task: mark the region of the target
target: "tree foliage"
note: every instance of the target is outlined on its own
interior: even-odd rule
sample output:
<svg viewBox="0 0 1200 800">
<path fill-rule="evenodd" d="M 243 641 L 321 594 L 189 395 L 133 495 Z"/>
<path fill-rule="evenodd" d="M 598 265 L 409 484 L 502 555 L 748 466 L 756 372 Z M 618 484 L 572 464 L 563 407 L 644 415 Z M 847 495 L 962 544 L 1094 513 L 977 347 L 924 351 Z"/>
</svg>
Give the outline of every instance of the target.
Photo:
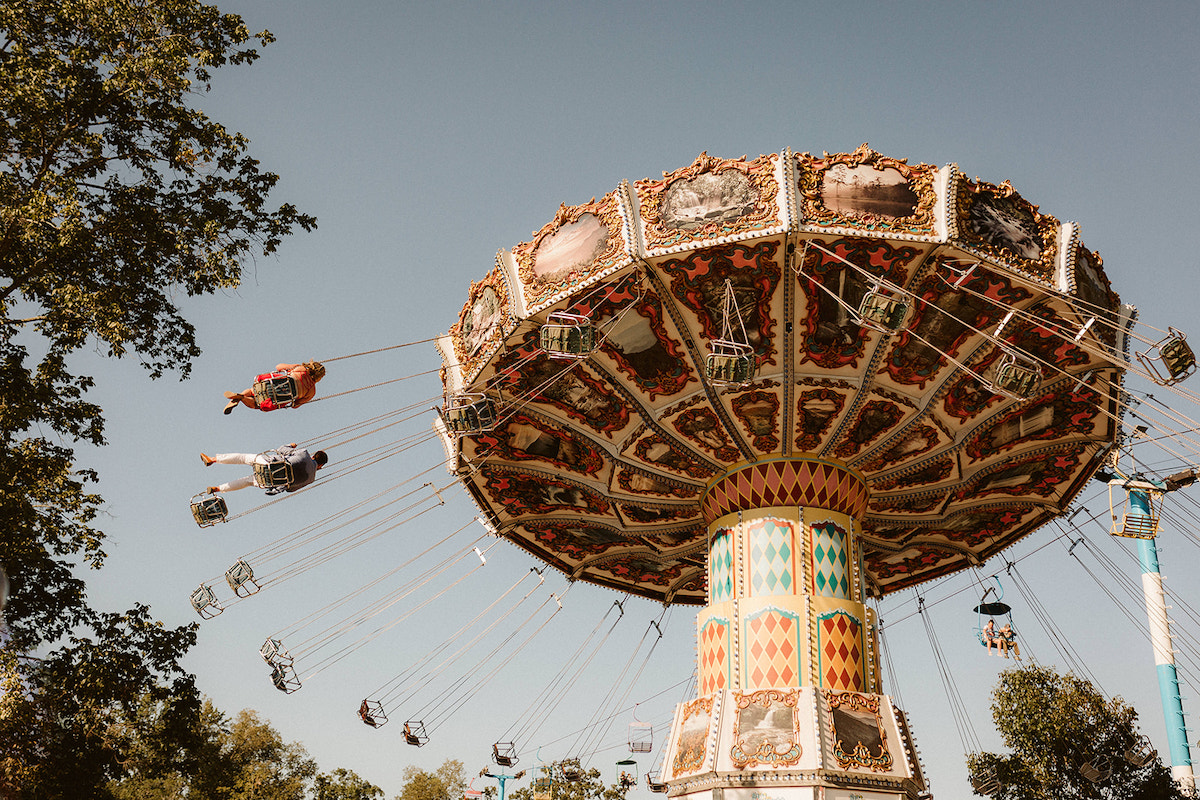
<svg viewBox="0 0 1200 800">
<path fill-rule="evenodd" d="M 584 770 L 577 780 L 566 780 L 559 769 L 552 765 L 547 765 L 539 768 L 538 774 L 542 777 L 550 777 L 553 782 L 552 796 L 554 800 L 624 800 L 627 790 L 622 789 L 619 784 L 606 785 L 603 780 L 600 771 L 594 768 Z M 512 800 L 535 800 L 535 788 L 531 785 L 516 790 L 507 795 Z"/>
<path fill-rule="evenodd" d="M 100 791 L 98 781 L 125 773 L 127 737 L 113 732 L 137 717 L 138 702 L 162 703 L 164 693 L 178 693 L 185 703 L 199 703 L 190 679 L 177 664 L 194 640 L 194 627 L 164 630 L 141 605 L 119 615 L 91 609 L 78 568 L 99 568 L 105 559 L 103 532 L 93 525 L 103 501 L 90 487 L 97 475 L 75 461 L 74 444 L 105 444 L 102 410 L 86 398 L 93 377 L 74 373 L 71 355 L 86 346 L 113 357 L 136 357 L 154 378 L 174 369 L 185 377 L 198 349 L 194 329 L 177 307 L 175 299 L 238 285 L 246 259 L 274 252 L 285 235 L 316 223 L 287 203 L 273 209 L 267 200 L 278 179 L 249 154 L 247 139 L 206 116 L 194 102 L 221 66 L 252 63 L 271 34 L 250 35 L 241 18 L 195 0 L 0 0 L 0 306 L 0 521 L 0 563 L 14 584 L 5 614 L 9 634 L 1 679 L 21 688 L 16 698 L 6 695 L 0 720 L 0 787 L 38 797 L 89 797 Z M 69 795 L 31 783 L 74 756 L 77 784 Z M 41 662 L 11 656 L 36 650 L 50 654 Z M 34 726 L 26 730 L 13 721 L 22 715 Z"/>
<path fill-rule="evenodd" d="M 1088 798 L 1108 800 L 1166 800 L 1183 797 L 1158 755 L 1139 765 L 1133 756 L 1143 742 L 1136 726 L 1137 712 L 1118 698 L 1106 699 L 1090 682 L 1069 674 L 1062 675 L 1047 667 L 1033 666 L 1004 671 L 994 692 L 991 712 L 1010 754 L 979 753 L 968 759 L 972 782 L 977 788 L 994 780 L 995 784 L 987 794 L 997 800 L 1070 800 Z M 1103 780 L 1091 781 L 1080 770 L 1088 763 L 1112 770 Z"/>
<path fill-rule="evenodd" d="M 432 773 L 414 766 L 407 766 L 402 773 L 404 781 L 401 792 L 395 800 L 461 800 L 464 791 L 468 785 L 463 763 L 455 759 L 448 759 Z"/>
</svg>

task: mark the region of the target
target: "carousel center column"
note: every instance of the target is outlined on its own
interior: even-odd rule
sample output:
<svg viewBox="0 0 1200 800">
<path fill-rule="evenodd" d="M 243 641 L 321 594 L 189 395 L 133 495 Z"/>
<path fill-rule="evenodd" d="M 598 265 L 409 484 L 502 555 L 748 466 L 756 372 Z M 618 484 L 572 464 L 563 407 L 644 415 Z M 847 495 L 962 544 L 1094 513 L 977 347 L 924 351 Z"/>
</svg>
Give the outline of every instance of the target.
<svg viewBox="0 0 1200 800">
<path fill-rule="evenodd" d="M 708 604 L 697 617 L 698 698 L 679 706 L 662 769 L 670 795 L 745 800 L 858 797 L 867 800 L 914 797 L 925 788 L 904 719 L 881 692 L 874 614 L 863 602 L 863 570 L 859 520 L 866 508 L 869 490 L 861 474 L 841 462 L 814 457 L 764 459 L 732 469 L 711 484 L 702 502 L 708 527 Z M 770 796 L 749 790 L 770 785 Z"/>
</svg>

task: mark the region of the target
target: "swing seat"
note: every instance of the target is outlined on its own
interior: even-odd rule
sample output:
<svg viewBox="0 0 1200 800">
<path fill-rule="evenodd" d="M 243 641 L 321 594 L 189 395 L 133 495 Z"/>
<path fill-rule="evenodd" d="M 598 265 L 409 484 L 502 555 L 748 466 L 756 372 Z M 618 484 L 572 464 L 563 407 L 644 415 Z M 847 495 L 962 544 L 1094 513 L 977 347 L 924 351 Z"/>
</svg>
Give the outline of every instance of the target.
<svg viewBox="0 0 1200 800">
<path fill-rule="evenodd" d="M 562 774 L 565 780 L 573 782 L 580 780 L 583 772 L 581 765 L 578 759 L 566 759 L 560 763 Z"/>
<path fill-rule="evenodd" d="M 258 592 L 262 588 L 254 579 L 254 574 L 250 564 L 243 559 L 240 559 L 226 571 L 225 576 L 227 583 L 237 597 L 248 597 Z"/>
<path fill-rule="evenodd" d="M 202 619 L 210 619 L 222 613 L 223 609 L 211 588 L 202 584 L 190 594 L 190 601 L 192 606 Z"/>
<path fill-rule="evenodd" d="M 1109 756 L 1098 756 L 1080 766 L 1079 770 L 1082 776 L 1093 783 L 1100 783 L 1108 780 L 1112 775 L 1111 762 Z"/>
<path fill-rule="evenodd" d="M 1154 759 L 1158 752 L 1152 746 L 1149 740 L 1144 735 L 1139 737 L 1138 741 L 1131 747 L 1123 752 L 1123 756 L 1126 761 L 1135 767 L 1140 767 L 1144 766 Z"/>
<path fill-rule="evenodd" d="M 260 655 L 266 663 L 273 665 L 281 663 L 291 665 L 294 660 L 283 646 L 279 639 L 268 638 L 260 648 Z"/>
<path fill-rule="evenodd" d="M 859 321 L 867 327 L 884 333 L 893 334 L 903 328 L 911 306 L 901 298 L 889 295 L 881 291 L 873 290 L 865 294 L 858 310 Z"/>
<path fill-rule="evenodd" d="M 1019 359 L 1014 353 L 1006 352 L 998 364 L 991 388 L 998 393 L 1006 394 L 1021 399 L 1026 399 L 1032 396 L 1040 386 L 1041 378 L 1040 369 L 1035 365 L 1023 359 Z"/>
<path fill-rule="evenodd" d="M 540 348 L 552 359 L 569 360 L 579 360 L 587 358 L 596 348 L 596 331 L 588 317 L 562 312 L 554 312 L 549 315 L 539 331 Z"/>
<path fill-rule="evenodd" d="M 1195 355 L 1186 341 L 1186 335 L 1169 326 L 1167 336 L 1162 339 L 1146 351 L 1136 353 L 1139 360 L 1148 370 L 1152 379 L 1160 385 L 1169 386 L 1183 380 L 1195 372 L 1197 367 Z M 1165 375 L 1157 368 L 1160 363 L 1165 370 Z"/>
<path fill-rule="evenodd" d="M 409 720 L 404 723 L 403 730 L 404 737 L 407 744 L 418 747 L 422 747 L 427 743 L 429 739 L 424 727 L 423 722 L 415 720 Z"/>
<path fill-rule="evenodd" d="M 651 792 L 660 793 L 665 793 L 668 787 L 666 783 L 660 780 L 660 774 L 657 770 L 646 773 L 646 780 L 647 786 Z"/>
<path fill-rule="evenodd" d="M 273 684 L 277 689 L 287 694 L 291 694 L 301 688 L 301 683 L 290 662 L 288 663 L 277 663 L 273 664 L 270 676 Z"/>
<path fill-rule="evenodd" d="M 493 759 L 496 764 L 503 767 L 510 767 L 516 764 L 519 759 L 516 754 L 515 744 L 511 742 L 498 742 L 493 745 Z"/>
<path fill-rule="evenodd" d="M 549 795 L 552 789 L 553 781 L 551 777 L 547 776 L 543 776 L 534 779 L 532 783 L 534 792 L 538 794 L 544 794 Z"/>
<path fill-rule="evenodd" d="M 256 460 L 252 467 L 255 487 L 266 489 L 285 488 L 293 482 L 293 474 L 292 465 L 280 454 L 275 449 L 261 453 L 262 461 Z"/>
<path fill-rule="evenodd" d="M 710 342 L 710 352 L 705 361 L 706 376 L 711 383 L 718 386 L 739 386 L 747 384 L 752 380 L 755 370 L 755 358 L 753 349 L 749 345 L 729 340 L 716 339 Z"/>
<path fill-rule="evenodd" d="M 358 710 L 358 714 L 361 720 L 366 724 L 374 728 L 379 728 L 387 723 L 388 719 L 380 701 L 364 699 L 361 704 Z"/>
<path fill-rule="evenodd" d="M 478 393 L 463 393 L 446 397 L 443 407 L 439 412 L 448 431 L 456 437 L 481 433 L 492 430 L 497 422 L 494 404 L 488 396 Z"/>
<path fill-rule="evenodd" d="M 1002 790 L 1002 785 L 993 771 L 989 771 L 984 774 L 971 778 L 971 784 L 977 793 L 986 796 L 992 796 L 997 794 Z"/>
<path fill-rule="evenodd" d="M 256 404 L 260 408 L 264 407 L 269 410 L 291 407 L 298 396 L 298 386 L 296 380 L 286 372 L 277 372 L 257 376 L 255 382 L 252 386 L 252 391 Z"/>
<path fill-rule="evenodd" d="M 200 528 L 206 528 L 225 521 L 228 514 L 228 508 L 224 498 L 215 494 L 201 493 L 194 496 L 191 500 L 191 510 L 194 518 Z"/>
</svg>

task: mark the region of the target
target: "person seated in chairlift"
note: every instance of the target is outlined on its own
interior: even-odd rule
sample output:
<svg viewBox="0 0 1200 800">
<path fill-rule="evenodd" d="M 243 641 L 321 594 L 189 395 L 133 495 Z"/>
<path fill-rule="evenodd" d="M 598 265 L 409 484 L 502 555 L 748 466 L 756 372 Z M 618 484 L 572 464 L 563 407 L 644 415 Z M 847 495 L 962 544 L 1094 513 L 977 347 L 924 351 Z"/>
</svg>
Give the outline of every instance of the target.
<svg viewBox="0 0 1200 800">
<path fill-rule="evenodd" d="M 274 373 L 267 373 L 256 376 L 255 382 L 263 381 L 278 373 L 286 373 L 296 381 L 297 395 L 291 403 L 291 408 L 296 408 L 312 400 L 316 394 L 316 385 L 325 375 L 325 367 L 318 361 L 311 361 L 298 364 L 277 364 Z M 272 400 L 266 400 L 260 404 L 255 398 L 253 388 L 237 392 L 225 391 L 224 396 L 229 401 L 222 412 L 228 415 L 240 404 L 252 409 L 256 408 L 264 412 L 274 410 L 278 407 Z"/>
<path fill-rule="evenodd" d="M 636 782 L 628 772 L 622 771 L 619 778 L 620 785 L 624 789 L 628 789 L 635 785 Z"/>
<path fill-rule="evenodd" d="M 1000 648 L 1003 653 L 1005 658 L 1008 658 L 1008 651 L 1011 650 L 1017 660 L 1021 660 L 1019 648 L 1017 641 L 1015 632 L 1008 622 L 999 630 Z"/>
<path fill-rule="evenodd" d="M 275 450 L 291 467 L 292 480 L 285 486 L 277 486 L 266 489 L 267 494 L 277 494 L 283 492 L 294 492 L 314 482 L 318 471 L 328 463 L 328 455 L 322 450 L 311 455 L 306 449 L 298 449 L 295 442 Z M 215 463 L 253 465 L 270 463 L 264 454 L 225 453 L 211 456 L 201 452 L 201 459 L 206 467 Z M 234 491 L 256 485 L 253 474 L 216 486 L 208 486 L 207 491 L 212 494 Z"/>
<path fill-rule="evenodd" d="M 998 654 L 1003 653 L 1003 643 L 998 633 L 995 628 L 995 620 L 989 620 L 983 630 L 983 637 L 990 656 L 994 645 Z"/>
</svg>

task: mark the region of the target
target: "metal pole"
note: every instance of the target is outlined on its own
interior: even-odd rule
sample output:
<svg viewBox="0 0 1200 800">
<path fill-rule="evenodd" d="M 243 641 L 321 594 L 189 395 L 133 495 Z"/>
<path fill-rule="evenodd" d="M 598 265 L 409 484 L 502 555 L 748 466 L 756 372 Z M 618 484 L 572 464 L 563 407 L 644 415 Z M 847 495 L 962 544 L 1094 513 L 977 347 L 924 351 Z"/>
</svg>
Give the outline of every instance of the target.
<svg viewBox="0 0 1200 800">
<path fill-rule="evenodd" d="M 1138 539 L 1139 560 L 1141 564 L 1143 588 L 1165 722 L 1167 730 L 1173 777 L 1182 790 L 1190 796 L 1194 795 L 1194 778 L 1171 638 L 1155 538 Z M 1146 490 L 1130 489 L 1128 493 L 1129 507 L 1132 514 L 1151 516 L 1150 496 Z"/>
</svg>

